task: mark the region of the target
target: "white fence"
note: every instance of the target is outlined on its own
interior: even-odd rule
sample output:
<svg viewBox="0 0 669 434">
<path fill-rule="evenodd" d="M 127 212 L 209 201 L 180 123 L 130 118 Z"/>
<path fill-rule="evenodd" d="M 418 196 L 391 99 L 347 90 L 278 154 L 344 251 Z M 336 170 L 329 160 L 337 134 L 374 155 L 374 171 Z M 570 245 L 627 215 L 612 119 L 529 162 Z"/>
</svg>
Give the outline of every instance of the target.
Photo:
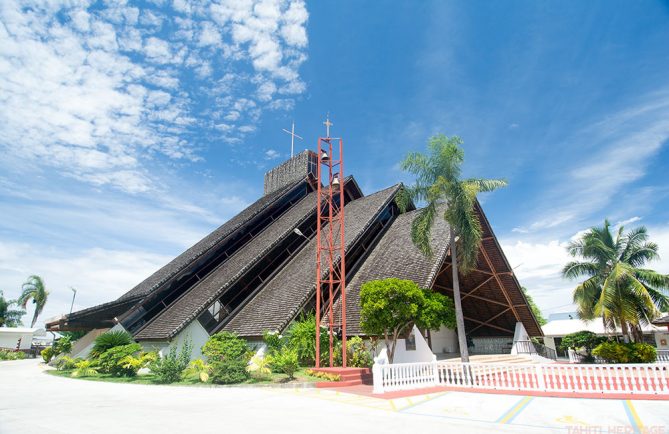
<svg viewBox="0 0 669 434">
<path fill-rule="evenodd" d="M 654 394 L 669 395 L 669 366 L 658 364 L 594 364 L 590 365 L 570 364 L 544 364 L 522 365 L 458 363 L 439 362 L 435 361 L 423 363 L 385 364 L 377 362 L 373 367 L 374 393 L 440 386 L 459 388 L 530 391 L 543 392 L 573 392 L 589 394 L 610 394 L 614 393 L 637 394 Z"/>
<path fill-rule="evenodd" d="M 669 363 L 669 350 L 657 350 L 657 363 Z"/>
</svg>

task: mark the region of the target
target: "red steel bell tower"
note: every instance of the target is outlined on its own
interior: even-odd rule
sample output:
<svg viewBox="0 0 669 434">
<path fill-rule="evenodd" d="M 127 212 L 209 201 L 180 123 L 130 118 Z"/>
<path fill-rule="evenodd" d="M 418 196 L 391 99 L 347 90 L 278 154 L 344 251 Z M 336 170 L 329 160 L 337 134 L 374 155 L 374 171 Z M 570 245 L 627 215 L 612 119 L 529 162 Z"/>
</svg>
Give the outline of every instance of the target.
<svg viewBox="0 0 669 434">
<path fill-rule="evenodd" d="M 344 187 L 343 142 L 342 138 L 330 138 L 331 123 L 328 116 L 324 124 L 326 128 L 326 137 L 318 138 L 317 200 L 317 223 L 316 311 L 316 368 L 320 367 L 320 324 L 323 312 L 328 314 L 329 354 L 329 367 L 333 366 L 334 357 L 333 348 L 336 326 L 341 327 L 342 341 L 342 366 L 346 368 L 346 299 L 344 209 Z M 335 324 L 336 319 L 334 302 L 338 294 L 340 298 L 340 324 Z"/>
</svg>

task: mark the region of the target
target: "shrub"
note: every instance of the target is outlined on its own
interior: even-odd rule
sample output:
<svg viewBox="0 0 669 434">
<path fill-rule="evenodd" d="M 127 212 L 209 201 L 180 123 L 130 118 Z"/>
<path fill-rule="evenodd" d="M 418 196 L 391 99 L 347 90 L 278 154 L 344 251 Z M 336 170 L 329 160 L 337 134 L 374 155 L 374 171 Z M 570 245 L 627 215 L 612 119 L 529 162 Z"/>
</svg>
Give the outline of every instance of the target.
<svg viewBox="0 0 669 434">
<path fill-rule="evenodd" d="M 40 353 L 45 363 L 49 363 L 54 356 L 54 351 L 52 347 L 48 347 L 44 349 L 43 349 Z"/>
<path fill-rule="evenodd" d="M 245 381 L 249 375 L 246 368 L 250 355 L 249 348 L 245 340 L 239 338 L 236 334 L 228 332 L 219 332 L 210 337 L 206 344 L 202 348 L 203 353 L 207 358 L 212 370 L 211 377 L 212 382 L 220 384 L 231 384 Z"/>
<path fill-rule="evenodd" d="M 92 376 L 97 375 L 98 372 L 93 365 L 93 362 L 89 360 L 82 360 L 75 364 L 75 368 L 71 375 L 73 377 L 81 377 Z"/>
<path fill-rule="evenodd" d="M 4 350 L 0 350 L 0 360 L 20 360 L 25 359 L 26 355 L 21 351 Z"/>
<path fill-rule="evenodd" d="M 100 356 L 108 350 L 115 347 L 125 346 L 133 343 L 134 342 L 131 335 L 124 331 L 110 331 L 102 334 L 95 339 L 95 342 L 90 354 L 90 358 L 96 358 Z"/>
<path fill-rule="evenodd" d="M 263 340 L 266 346 L 266 354 L 270 355 L 274 354 L 281 350 L 285 344 L 285 340 L 282 335 L 276 332 L 264 331 L 263 334 Z"/>
<path fill-rule="evenodd" d="M 605 342 L 597 346 L 592 352 L 595 355 L 601 357 L 609 363 L 651 363 L 656 361 L 657 353 L 655 348 L 651 345 L 643 343 L 629 343 Z"/>
<path fill-rule="evenodd" d="M 347 366 L 352 367 L 364 368 L 369 367 L 373 364 L 373 359 L 370 351 L 366 347 L 362 338 L 356 336 L 347 340 Z"/>
<path fill-rule="evenodd" d="M 257 355 L 252 358 L 246 369 L 250 374 L 262 379 L 270 376 L 272 372 L 270 367 L 272 362 L 272 357 L 273 357 L 280 352 L 275 351 L 273 356 L 267 355 L 263 357 Z"/>
<path fill-rule="evenodd" d="M 209 379 L 211 371 L 211 366 L 206 363 L 201 359 L 196 359 L 191 361 L 188 366 L 184 372 L 184 376 L 196 377 L 202 382 L 207 382 Z"/>
<path fill-rule="evenodd" d="M 75 359 L 68 356 L 62 356 L 55 361 L 55 365 L 56 369 L 60 371 L 65 370 L 70 370 L 75 369 L 77 363 L 83 360 L 79 358 Z"/>
<path fill-rule="evenodd" d="M 139 370 L 154 362 L 158 357 L 157 353 L 153 352 L 143 353 L 138 356 L 130 355 L 126 356 L 118 362 L 123 369 L 130 370 L 134 371 L 135 376 Z"/>
<path fill-rule="evenodd" d="M 190 340 L 185 340 L 179 353 L 176 344 L 170 346 L 169 351 L 166 355 L 157 358 L 150 366 L 151 371 L 156 375 L 156 380 L 160 383 L 168 384 L 176 382 L 180 380 L 189 363 L 192 351 L 192 345 Z"/>
<path fill-rule="evenodd" d="M 119 346 L 115 346 L 107 350 L 98 357 L 98 365 L 100 372 L 110 374 L 113 376 L 122 376 L 131 377 L 136 375 L 138 369 L 124 367 L 122 361 L 125 358 L 141 351 L 142 347 L 136 343 L 131 343 L 131 344 Z"/>
<path fill-rule="evenodd" d="M 72 346 L 71 338 L 67 336 L 63 336 L 55 342 L 54 347 L 55 355 L 63 354 L 67 354 L 71 352 Z"/>
<path fill-rule="evenodd" d="M 288 375 L 289 379 L 294 379 L 294 374 L 299 368 L 298 354 L 296 350 L 292 348 L 284 347 L 283 349 L 272 357 L 271 362 L 274 367 L 285 374 Z"/>
<path fill-rule="evenodd" d="M 302 317 L 291 325 L 286 332 L 288 345 L 297 352 L 298 358 L 301 364 L 312 367 L 315 363 L 316 321 L 314 313 Z"/>
</svg>

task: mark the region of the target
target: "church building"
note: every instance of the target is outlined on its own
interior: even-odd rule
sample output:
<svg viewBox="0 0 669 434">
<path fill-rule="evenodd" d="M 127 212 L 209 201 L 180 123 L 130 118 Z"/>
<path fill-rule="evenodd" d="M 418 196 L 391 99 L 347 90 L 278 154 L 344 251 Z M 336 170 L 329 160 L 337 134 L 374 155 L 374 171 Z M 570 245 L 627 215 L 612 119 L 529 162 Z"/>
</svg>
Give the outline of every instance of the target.
<svg viewBox="0 0 669 434">
<path fill-rule="evenodd" d="M 316 153 L 305 150 L 266 173 L 262 197 L 117 299 L 63 316 L 46 325 L 51 331 L 78 330 L 91 331 L 89 338 L 82 338 L 82 345 L 106 329 L 125 329 L 143 346 L 163 349 L 186 338 L 192 340 L 195 358 L 209 336 L 220 331 L 234 332 L 252 342 L 260 341 L 265 330 L 282 332 L 303 312 L 314 311 L 316 266 Z M 359 293 L 361 285 L 367 281 L 392 277 L 412 280 L 422 287 L 431 288 L 452 297 L 448 228 L 443 219 L 437 219 L 432 234 L 434 256 L 426 258 L 411 242 L 411 223 L 416 213 L 415 206 L 402 215 L 394 199 L 403 185 L 397 184 L 365 196 L 353 176 L 341 180 L 345 203 L 345 238 L 347 293 L 347 335 L 361 335 Z M 514 334 L 520 323 L 529 336 L 541 336 L 542 332 L 481 207 L 476 205 L 483 229 L 483 239 L 476 270 L 460 278 L 466 331 L 474 353 L 510 352 Z M 458 352 L 456 335 L 451 329 L 429 331 L 428 340 L 434 354 Z"/>
</svg>

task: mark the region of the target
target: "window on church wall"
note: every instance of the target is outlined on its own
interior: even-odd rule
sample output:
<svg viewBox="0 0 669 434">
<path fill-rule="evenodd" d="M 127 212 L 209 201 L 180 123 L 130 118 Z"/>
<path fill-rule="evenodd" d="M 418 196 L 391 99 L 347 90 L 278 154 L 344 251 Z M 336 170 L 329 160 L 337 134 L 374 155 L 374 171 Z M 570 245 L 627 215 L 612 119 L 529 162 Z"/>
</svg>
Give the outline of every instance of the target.
<svg viewBox="0 0 669 434">
<path fill-rule="evenodd" d="M 405 350 L 408 351 L 415 351 L 416 349 L 416 340 L 415 335 L 412 331 L 409 336 L 405 339 Z"/>
</svg>

